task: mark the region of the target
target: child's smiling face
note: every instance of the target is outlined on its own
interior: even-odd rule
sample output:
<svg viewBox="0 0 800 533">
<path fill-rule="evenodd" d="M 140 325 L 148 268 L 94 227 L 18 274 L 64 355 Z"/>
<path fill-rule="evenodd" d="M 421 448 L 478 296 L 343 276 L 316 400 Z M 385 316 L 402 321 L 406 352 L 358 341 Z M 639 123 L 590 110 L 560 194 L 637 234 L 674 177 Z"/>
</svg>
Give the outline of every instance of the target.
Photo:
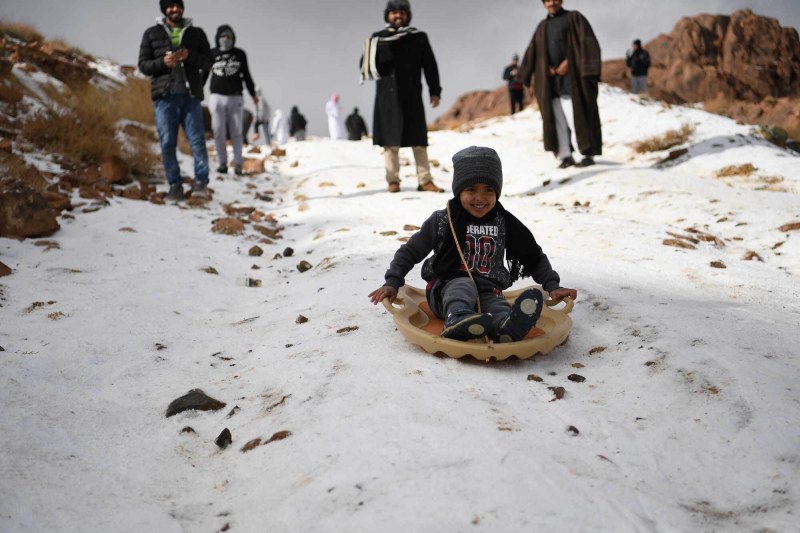
<svg viewBox="0 0 800 533">
<path fill-rule="evenodd" d="M 467 187 L 460 192 L 459 199 L 462 206 L 468 213 L 477 218 L 481 218 L 487 214 L 495 206 L 497 199 L 497 195 L 494 188 L 486 184 L 479 183 Z"/>
</svg>

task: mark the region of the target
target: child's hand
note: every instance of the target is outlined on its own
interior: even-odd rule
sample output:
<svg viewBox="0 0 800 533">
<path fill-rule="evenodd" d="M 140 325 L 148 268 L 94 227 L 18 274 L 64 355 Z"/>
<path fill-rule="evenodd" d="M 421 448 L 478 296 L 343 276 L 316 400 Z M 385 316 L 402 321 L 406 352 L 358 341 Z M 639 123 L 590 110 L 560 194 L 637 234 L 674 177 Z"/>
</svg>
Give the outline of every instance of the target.
<svg viewBox="0 0 800 533">
<path fill-rule="evenodd" d="M 380 288 L 370 293 L 368 296 L 370 300 L 373 305 L 380 303 L 386 298 L 388 298 L 390 303 L 393 303 L 397 295 L 397 290 L 393 287 L 385 285 Z"/>
<path fill-rule="evenodd" d="M 577 299 L 577 292 L 575 289 L 563 288 L 558 288 L 550 292 L 549 295 L 552 300 L 559 300 L 566 297 L 570 297 L 573 301 Z"/>
</svg>

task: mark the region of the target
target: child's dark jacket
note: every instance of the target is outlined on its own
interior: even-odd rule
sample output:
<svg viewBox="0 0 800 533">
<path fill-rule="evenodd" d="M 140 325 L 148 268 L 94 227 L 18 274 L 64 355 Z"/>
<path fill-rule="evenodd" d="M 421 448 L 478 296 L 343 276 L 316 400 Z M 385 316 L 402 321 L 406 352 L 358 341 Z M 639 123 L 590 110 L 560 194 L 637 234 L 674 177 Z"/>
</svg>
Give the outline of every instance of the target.
<svg viewBox="0 0 800 533">
<path fill-rule="evenodd" d="M 531 233 L 524 225 L 498 203 L 492 211 L 481 219 L 476 219 L 463 211 L 463 238 L 460 244 L 467 263 L 473 276 L 488 279 L 501 290 L 507 289 L 520 277 L 530 276 L 548 292 L 559 287 L 560 279 Z M 405 277 L 415 265 L 425 259 L 432 250 L 435 254 L 424 261 L 421 272 L 422 278 L 428 282 L 468 276 L 457 253 L 447 253 L 453 242 L 447 211 L 443 209 L 435 212 L 424 222 L 420 230 L 398 249 L 385 275 L 385 284 L 398 289 L 405 284 Z M 506 254 L 510 261 L 506 264 Z"/>
</svg>

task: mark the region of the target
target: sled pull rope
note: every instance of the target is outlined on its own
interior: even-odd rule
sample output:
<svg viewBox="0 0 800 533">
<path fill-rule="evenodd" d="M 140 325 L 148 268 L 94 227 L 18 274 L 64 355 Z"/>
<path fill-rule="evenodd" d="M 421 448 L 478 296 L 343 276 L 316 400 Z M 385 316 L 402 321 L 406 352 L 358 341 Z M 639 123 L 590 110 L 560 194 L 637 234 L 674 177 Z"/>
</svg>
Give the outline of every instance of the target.
<svg viewBox="0 0 800 533">
<path fill-rule="evenodd" d="M 474 283 L 474 279 L 472 275 L 469 267 L 466 261 L 461 247 L 458 240 L 453 224 L 448 200 L 446 207 L 448 220 L 453 238 L 457 248 L 461 260 L 464 267 L 469 277 Z M 477 309 L 478 313 L 482 313 L 480 302 L 480 298 L 478 298 L 477 302 Z"/>
</svg>

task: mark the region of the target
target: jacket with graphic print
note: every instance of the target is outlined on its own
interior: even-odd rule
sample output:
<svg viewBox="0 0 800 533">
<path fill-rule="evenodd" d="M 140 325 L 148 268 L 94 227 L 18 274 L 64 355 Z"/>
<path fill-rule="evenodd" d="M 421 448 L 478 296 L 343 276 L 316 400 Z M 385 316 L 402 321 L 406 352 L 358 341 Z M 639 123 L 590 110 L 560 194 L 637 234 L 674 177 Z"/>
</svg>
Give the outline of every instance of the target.
<svg viewBox="0 0 800 533">
<path fill-rule="evenodd" d="M 211 50 L 213 61 L 211 72 L 210 92 L 214 94 L 229 95 L 241 95 L 243 91 L 243 84 L 247 86 L 248 93 L 255 98 L 256 89 L 250 73 L 246 53 L 242 50 L 235 47 L 235 34 L 230 26 L 222 25 L 217 30 L 215 38 L 216 47 Z M 233 47 L 227 51 L 221 51 L 220 46 L 220 35 L 227 32 L 233 35 Z"/>
<path fill-rule="evenodd" d="M 461 246 L 467 263 L 473 276 L 487 278 L 503 291 L 513 284 L 514 277 L 507 267 L 505 260 L 506 253 L 525 257 L 522 267 L 523 276 L 529 275 L 548 292 L 559 287 L 560 277 L 552 268 L 547 256 L 542 252 L 541 247 L 532 240 L 532 250 L 519 250 L 507 249 L 507 229 L 511 215 L 502 209 L 498 209 L 493 217 L 472 221 L 466 225 L 465 239 Z M 398 289 L 405 284 L 405 277 L 416 264 L 424 260 L 421 271 L 422 278 L 429 283 L 443 277 L 435 274 L 433 266 L 445 240 L 452 239 L 447 210 L 437 210 L 423 224 L 420 230 L 398 249 L 385 275 L 385 284 Z M 447 275 L 448 279 L 467 276 L 464 266 L 459 262 L 451 267 Z M 430 252 L 435 253 L 431 257 L 427 257 Z"/>
</svg>

